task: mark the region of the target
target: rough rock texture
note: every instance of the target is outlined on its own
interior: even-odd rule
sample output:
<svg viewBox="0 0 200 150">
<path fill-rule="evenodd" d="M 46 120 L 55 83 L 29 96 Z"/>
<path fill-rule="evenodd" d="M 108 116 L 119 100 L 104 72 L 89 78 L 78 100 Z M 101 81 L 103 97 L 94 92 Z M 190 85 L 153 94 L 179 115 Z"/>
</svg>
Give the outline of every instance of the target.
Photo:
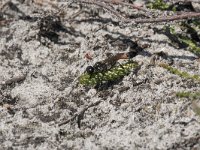
<svg viewBox="0 0 200 150">
<path fill-rule="evenodd" d="M 124 26 L 110 19 L 112 15 L 103 11 L 99 11 L 100 18 L 95 16 L 97 12 L 91 11 L 87 9 L 75 18 L 77 22 L 71 22 L 65 19 L 73 16 L 79 9 L 79 5 L 73 4 L 65 8 L 65 14 L 61 21 L 56 17 L 55 13 L 48 12 L 47 6 L 41 6 L 34 4 L 28 4 L 28 0 L 22 3 L 22 1 L 11 1 L 18 7 L 20 12 L 8 7 L 1 11 L 7 12 L 15 19 L 6 25 L 0 27 L 0 135 L 1 149 L 92 149 L 183 149 L 200 148 L 200 118 L 192 109 L 191 100 L 187 99 L 180 99 L 176 97 L 175 93 L 179 91 L 200 91 L 200 83 L 184 79 L 176 75 L 172 74 L 165 69 L 158 66 L 149 66 L 152 54 L 162 51 L 168 53 L 168 56 L 174 60 L 173 66 L 187 72 L 194 74 L 200 74 L 200 64 L 195 55 L 184 49 L 178 49 L 172 46 L 168 37 L 163 34 L 155 32 L 155 29 L 162 29 L 163 25 L 148 24 L 135 26 L 131 25 Z M 123 78 L 120 82 L 102 90 L 98 90 L 93 87 L 84 87 L 78 83 L 78 77 L 84 72 L 86 67 L 106 58 L 106 53 L 127 52 L 133 48 L 136 43 L 141 47 L 146 44 L 150 45 L 142 50 L 132 59 L 142 64 L 137 73 L 133 72 Z M 66 124 L 58 127 L 58 124 L 71 118 L 79 111 L 88 105 L 99 100 L 101 101 L 98 105 L 87 109 L 83 115 L 71 120 Z M 92 56 L 93 60 L 88 60 L 84 57 L 87 52 Z M 8 80 L 22 76 L 22 78 L 9 82 Z M 51 24 L 52 19 L 56 22 Z M 42 20 L 46 17 L 46 21 Z M 23 17 L 26 15 L 30 17 Z"/>
</svg>

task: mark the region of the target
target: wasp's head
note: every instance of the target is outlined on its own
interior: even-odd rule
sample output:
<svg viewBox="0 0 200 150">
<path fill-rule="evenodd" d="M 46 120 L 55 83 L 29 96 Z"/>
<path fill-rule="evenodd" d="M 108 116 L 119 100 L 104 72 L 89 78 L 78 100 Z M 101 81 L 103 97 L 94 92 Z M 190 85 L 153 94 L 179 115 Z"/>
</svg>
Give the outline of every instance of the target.
<svg viewBox="0 0 200 150">
<path fill-rule="evenodd" d="M 134 57 L 139 53 L 136 51 L 131 51 L 127 53 L 127 55 L 129 59 Z"/>
<path fill-rule="evenodd" d="M 88 66 L 86 69 L 86 72 L 91 75 L 92 74 L 94 73 L 94 68 L 92 66 Z"/>
</svg>

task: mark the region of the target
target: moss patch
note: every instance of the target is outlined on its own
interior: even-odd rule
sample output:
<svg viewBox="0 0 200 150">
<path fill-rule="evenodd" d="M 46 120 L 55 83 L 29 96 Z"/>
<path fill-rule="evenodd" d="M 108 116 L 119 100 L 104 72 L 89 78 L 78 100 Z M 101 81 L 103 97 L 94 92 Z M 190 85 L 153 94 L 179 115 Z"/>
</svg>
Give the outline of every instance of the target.
<svg viewBox="0 0 200 150">
<path fill-rule="evenodd" d="M 156 0 L 153 2 L 151 2 L 147 4 L 147 7 L 151 9 L 165 10 L 170 10 L 168 9 L 172 7 L 170 6 L 172 5 L 168 4 L 162 0 Z"/>
<path fill-rule="evenodd" d="M 181 71 L 175 68 L 170 66 L 167 64 L 161 63 L 163 64 L 159 64 L 159 66 L 164 68 L 168 70 L 170 72 L 179 76 L 187 79 L 191 79 L 195 81 L 199 81 L 200 83 L 200 75 L 192 75 L 186 72 Z"/>
<path fill-rule="evenodd" d="M 196 20 L 195 22 L 195 20 L 189 23 L 183 22 L 179 27 L 181 28 L 182 32 L 180 33 L 176 32 L 174 26 L 168 26 L 163 29 L 165 30 L 164 33 L 167 37 L 168 36 L 172 43 L 172 45 L 177 44 L 179 45 L 179 48 L 189 48 L 187 49 L 198 56 L 200 56 L 200 40 L 199 36 L 200 22 Z"/>
<path fill-rule="evenodd" d="M 82 74 L 79 79 L 80 84 L 94 86 L 101 83 L 105 81 L 105 82 L 108 81 L 114 81 L 118 79 L 123 77 L 129 73 L 130 73 L 131 69 L 136 68 L 138 65 L 138 63 L 133 61 L 130 61 L 126 63 L 119 66 L 114 67 L 111 69 L 104 72 L 98 73 L 97 73 L 90 75 L 87 73 Z"/>
<path fill-rule="evenodd" d="M 180 98 L 185 98 L 196 99 L 200 99 L 200 92 L 178 92 L 177 91 L 176 96 Z"/>
</svg>

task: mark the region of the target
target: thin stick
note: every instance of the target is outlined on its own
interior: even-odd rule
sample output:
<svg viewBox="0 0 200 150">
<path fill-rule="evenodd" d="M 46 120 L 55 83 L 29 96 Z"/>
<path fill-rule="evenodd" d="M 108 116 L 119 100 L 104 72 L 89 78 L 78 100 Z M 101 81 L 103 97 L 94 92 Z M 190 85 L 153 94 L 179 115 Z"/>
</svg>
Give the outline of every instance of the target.
<svg viewBox="0 0 200 150">
<path fill-rule="evenodd" d="M 110 0 L 100 0 L 106 3 L 120 4 L 122 5 L 131 7 L 135 9 L 140 10 L 147 11 L 147 10 L 139 6 L 135 6 L 135 5 L 123 2 L 119 0 L 114 0 L 116 1 Z"/>
<path fill-rule="evenodd" d="M 71 121 L 72 121 L 77 117 L 81 115 L 87 110 L 92 107 L 96 106 L 102 102 L 102 100 L 99 100 L 95 102 L 90 104 L 78 112 L 74 114 L 74 116 L 67 120 L 58 124 L 58 126 L 61 126 L 70 122 Z"/>
<path fill-rule="evenodd" d="M 200 13 L 192 12 L 190 12 L 184 13 L 180 15 L 169 16 L 165 16 L 158 18 L 139 19 L 128 19 L 123 16 L 118 12 L 113 9 L 113 8 L 106 5 L 105 4 L 98 1 L 98 2 L 94 0 L 81 0 L 76 2 L 91 4 L 96 5 L 103 8 L 112 13 L 120 19 L 121 19 L 122 22 L 129 23 L 152 23 L 165 22 L 179 20 L 195 18 L 200 18 Z M 110 1 L 111 4 L 112 3 L 124 3 L 119 1 L 114 2 Z M 108 3 L 109 1 L 110 0 L 101 0 L 104 2 Z"/>
<path fill-rule="evenodd" d="M 13 78 L 6 81 L 1 84 L 9 85 L 13 83 L 19 82 L 25 80 L 26 76 L 27 75 L 23 75 L 14 77 Z"/>
<path fill-rule="evenodd" d="M 83 3 L 90 4 L 98 6 L 103 8 L 112 13 L 123 21 L 124 21 L 128 20 L 124 18 L 126 17 L 123 16 L 118 12 L 113 9 L 114 8 L 109 7 L 106 5 L 100 2 L 95 1 L 91 0 L 81 0 L 78 2 Z"/>
<path fill-rule="evenodd" d="M 7 25 L 14 20 L 9 19 L 9 20 L 4 19 L 6 20 L 0 20 L 0 27 L 2 25 L 3 26 Z"/>
<path fill-rule="evenodd" d="M 184 13 L 184 14 L 172 16 L 168 16 L 160 18 L 143 19 L 138 19 L 132 20 L 134 23 L 149 23 L 164 22 L 179 20 L 188 19 L 196 18 L 200 18 L 200 13 Z M 126 21 L 131 22 L 131 20 L 130 18 L 129 20 Z"/>
</svg>

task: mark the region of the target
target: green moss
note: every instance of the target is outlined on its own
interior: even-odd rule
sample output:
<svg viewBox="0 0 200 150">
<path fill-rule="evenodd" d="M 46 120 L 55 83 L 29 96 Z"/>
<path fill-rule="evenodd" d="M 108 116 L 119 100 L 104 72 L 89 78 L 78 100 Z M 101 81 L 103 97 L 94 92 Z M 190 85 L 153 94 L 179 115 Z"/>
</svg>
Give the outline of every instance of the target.
<svg viewBox="0 0 200 150">
<path fill-rule="evenodd" d="M 190 75 L 189 73 L 185 72 L 183 72 L 166 64 L 160 64 L 158 65 L 166 69 L 172 73 L 184 78 L 189 79 L 196 80 L 194 81 L 199 81 L 200 83 L 200 75 Z"/>
<path fill-rule="evenodd" d="M 200 92 L 177 92 L 176 95 L 177 97 L 182 98 L 189 98 L 195 100 L 195 99 L 199 99 L 200 97 Z"/>
<path fill-rule="evenodd" d="M 162 0 L 156 0 L 153 2 L 151 2 L 147 4 L 147 8 L 154 9 L 163 10 L 167 10 L 172 6 L 168 4 Z M 172 8 L 173 11 L 175 11 L 175 8 Z"/>
<path fill-rule="evenodd" d="M 178 98 L 186 98 L 192 100 L 192 109 L 199 117 L 200 115 L 200 108 L 198 104 L 196 102 L 198 101 L 195 101 L 200 99 L 200 92 L 177 92 L 176 95 Z"/>
<path fill-rule="evenodd" d="M 192 24 L 195 24 L 193 25 L 199 29 L 200 29 L 200 20 L 196 19 L 192 21 Z"/>
<path fill-rule="evenodd" d="M 184 30 L 188 32 L 185 33 L 184 31 L 180 34 L 181 33 L 176 33 L 175 28 L 172 26 L 168 26 L 164 27 L 165 32 L 167 31 L 171 33 L 166 33 L 167 36 L 171 39 L 172 43 L 176 42 L 181 46 L 185 45 L 186 48 L 187 46 L 189 50 L 193 53 L 199 56 L 200 56 L 200 48 L 198 44 L 196 43 L 199 41 L 195 41 L 195 39 L 196 38 L 198 39 L 199 36 L 198 35 L 197 28 L 196 27 L 192 27 L 192 25 L 188 24 L 184 22 L 183 22 L 181 26 L 180 27 Z M 194 37 L 195 36 L 196 36 L 195 38 Z"/>
<path fill-rule="evenodd" d="M 189 98 L 190 94 L 190 92 L 177 92 L 176 95 L 177 97 L 182 98 Z"/>
<path fill-rule="evenodd" d="M 197 43 L 193 41 L 189 38 L 185 36 L 180 36 L 179 38 L 182 42 L 186 43 L 189 47 L 190 51 L 194 53 L 195 54 L 200 55 L 200 47 L 196 44 Z"/>
<path fill-rule="evenodd" d="M 175 27 L 174 26 L 165 26 L 165 30 L 167 27 L 169 27 L 171 35 L 172 34 L 176 34 L 175 29 Z"/>
<path fill-rule="evenodd" d="M 119 66 L 114 67 L 111 69 L 105 72 L 97 73 L 90 75 L 87 73 L 82 74 L 79 78 L 79 82 L 80 84 L 94 86 L 101 83 L 105 81 L 114 81 L 118 79 L 123 77 L 129 73 L 130 73 L 131 69 L 136 68 L 138 65 L 138 63 L 133 61 L 130 61 L 126 63 Z"/>
</svg>

